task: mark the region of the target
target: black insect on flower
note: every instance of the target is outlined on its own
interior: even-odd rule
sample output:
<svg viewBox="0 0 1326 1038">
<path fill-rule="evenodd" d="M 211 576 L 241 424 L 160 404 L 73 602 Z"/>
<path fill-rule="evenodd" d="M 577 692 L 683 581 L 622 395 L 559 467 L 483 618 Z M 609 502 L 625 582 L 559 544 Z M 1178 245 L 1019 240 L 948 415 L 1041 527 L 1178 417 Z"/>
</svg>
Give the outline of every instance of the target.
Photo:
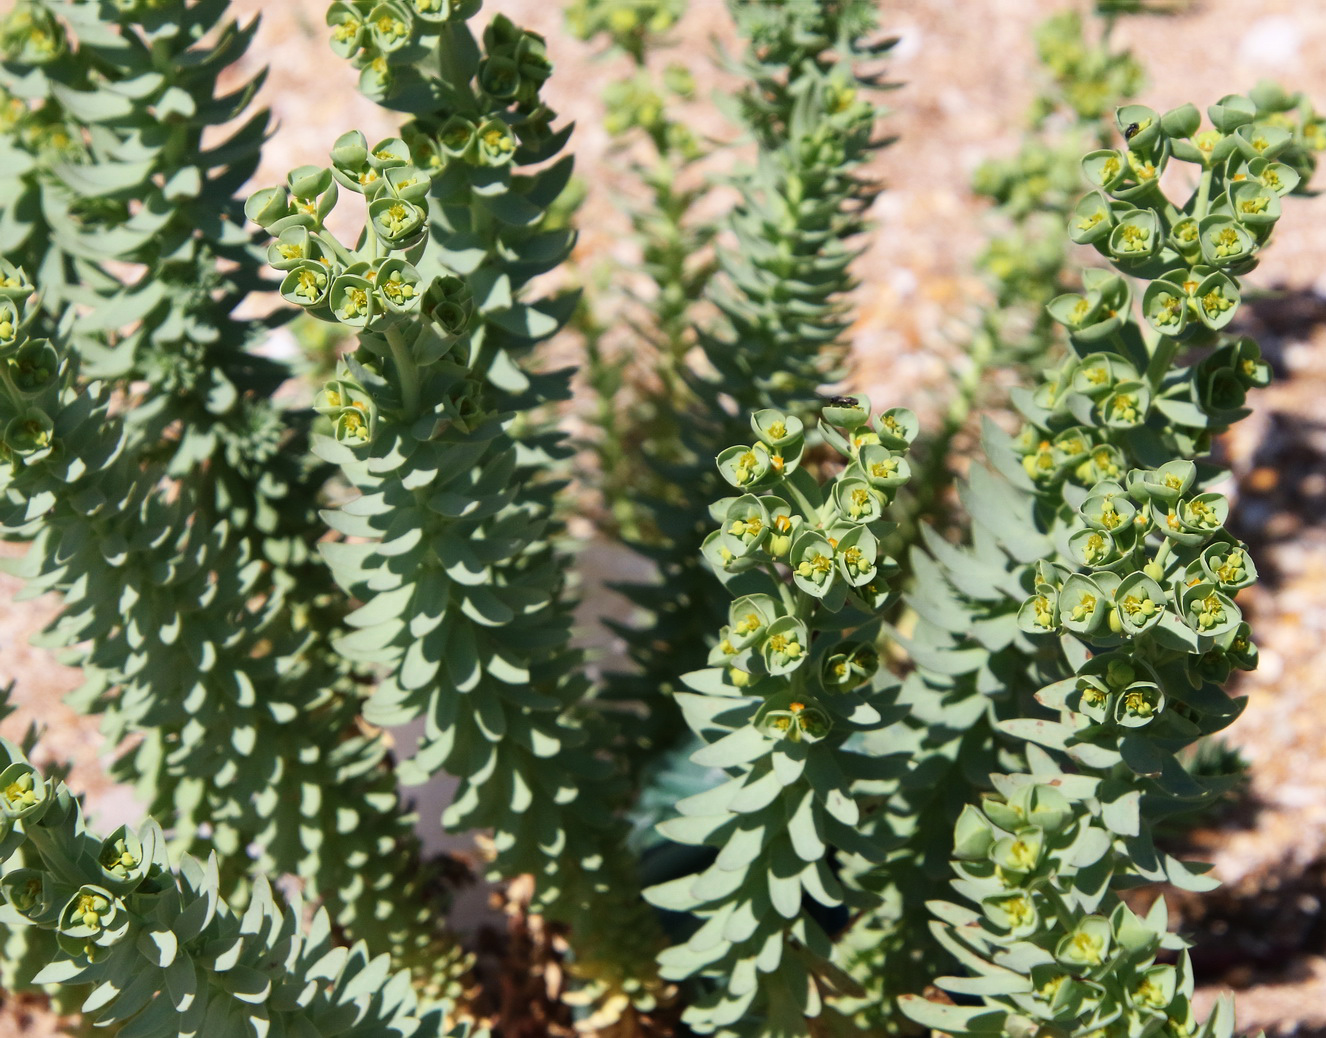
<svg viewBox="0 0 1326 1038">
<path fill-rule="evenodd" d="M 1124 134 L 1125 140 L 1130 140 L 1139 132 L 1140 128 L 1139 123 L 1133 122 L 1125 129 Z"/>
<path fill-rule="evenodd" d="M 834 395 L 828 398 L 827 402 L 827 406 L 842 407 L 855 407 L 859 405 L 858 398 L 855 397 Z"/>
</svg>

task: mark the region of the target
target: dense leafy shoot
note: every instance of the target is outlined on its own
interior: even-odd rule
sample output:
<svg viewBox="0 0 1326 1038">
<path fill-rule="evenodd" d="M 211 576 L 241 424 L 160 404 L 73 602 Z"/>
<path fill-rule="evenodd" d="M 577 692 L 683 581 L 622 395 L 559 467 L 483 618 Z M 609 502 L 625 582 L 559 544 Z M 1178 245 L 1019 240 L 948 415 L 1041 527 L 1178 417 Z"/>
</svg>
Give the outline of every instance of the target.
<svg viewBox="0 0 1326 1038">
<path fill-rule="evenodd" d="M 325 9 L 331 48 L 370 100 L 403 116 L 396 134 L 374 143 L 353 128 L 327 141 L 327 157 L 241 199 L 270 128 L 250 82 L 224 87 L 255 35 L 221 0 L 21 0 L 0 25 L 0 527 L 28 547 L 14 571 L 62 605 L 41 641 L 84 672 L 73 701 L 125 747 L 114 767 L 161 819 L 94 836 L 73 793 L 29 762 L 37 737 L 0 745 L 0 919 L 6 988 L 39 988 L 123 1038 L 465 1036 L 488 1008 L 447 920 L 454 867 L 426 856 L 400 790 L 449 774 L 459 784 L 442 824 L 482 833 L 489 880 L 531 879 L 530 909 L 550 920 L 562 964 L 543 963 L 552 1015 L 589 1033 L 811 1036 L 935 1030 L 951 1035 L 1230 1038 L 1231 1006 L 1197 1020 L 1185 941 L 1169 931 L 1163 898 L 1139 914 L 1118 893 L 1149 882 L 1207 890 L 1206 872 L 1157 848 L 1156 825 L 1212 803 L 1238 779 L 1191 768 L 1188 749 L 1229 724 L 1244 706 L 1225 686 L 1258 658 L 1238 597 L 1258 576 L 1249 548 L 1232 534 L 1212 446 L 1270 377 L 1259 347 L 1236 326 L 1250 274 L 1292 195 L 1306 190 L 1326 129 L 1307 100 L 1265 83 L 1207 109 L 1115 105 L 1142 84 L 1138 64 L 1107 45 L 1113 19 L 1138 5 L 1100 2 L 1107 29 L 1095 44 L 1079 16 L 1052 19 L 1037 41 L 1052 82 L 1033 121 L 1071 111 L 1072 131 L 980 176 L 1017 231 L 985 253 L 1003 315 L 983 320 L 944 427 L 925 431 L 911 410 L 844 391 L 853 260 L 876 189 L 864 172 L 881 139 L 879 11 L 866 0 L 730 3 L 740 47 L 725 108 L 741 135 L 720 178 L 735 202 L 711 218 L 701 165 L 726 157 L 670 109 L 697 96 L 690 68 L 654 60 L 687 10 L 673 0 L 579 0 L 568 15 L 580 36 L 606 38 L 630 70 L 607 96 L 611 133 L 644 140 L 647 205 L 630 213 L 652 289 L 629 305 L 634 358 L 613 358 L 603 320 L 559 279 L 576 246 L 570 134 L 543 94 L 554 72 L 545 39 L 471 0 L 333 0 Z M 656 579 L 623 589 L 641 615 L 613 618 L 631 665 L 604 678 L 574 639 L 566 480 L 573 452 L 555 423 L 571 383 L 542 347 L 574 322 L 588 338 L 606 532 L 634 550 Z M 940 510 L 956 436 L 992 366 L 1018 368 L 1016 435 L 991 425 L 959 491 L 966 517 Z M 261 349 L 270 330 L 298 312 L 346 344 L 317 386 Z M 241 318 L 241 303 L 266 290 L 283 304 L 270 319 Z M 1094 247 L 1102 262 L 1071 276 L 1068 245 Z M 1194 186 L 1180 202 L 1162 189 L 1186 163 Z"/>
</svg>

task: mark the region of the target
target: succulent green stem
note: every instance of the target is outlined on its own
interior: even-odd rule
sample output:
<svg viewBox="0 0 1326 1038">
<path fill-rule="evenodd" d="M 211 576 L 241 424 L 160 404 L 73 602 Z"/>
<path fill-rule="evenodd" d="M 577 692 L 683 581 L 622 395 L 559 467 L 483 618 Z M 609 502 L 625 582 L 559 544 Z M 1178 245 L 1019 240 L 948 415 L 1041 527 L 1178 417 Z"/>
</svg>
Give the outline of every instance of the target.
<svg viewBox="0 0 1326 1038">
<path fill-rule="evenodd" d="M 420 399 L 420 381 L 418 368 L 401 326 L 394 324 L 387 327 L 385 334 L 391 349 L 392 358 L 398 372 L 403 401 L 403 409 L 407 418 L 413 418 L 418 414 Z"/>
<path fill-rule="evenodd" d="M 1214 172 L 1212 168 L 1208 167 L 1202 171 L 1194 207 L 1193 217 L 1200 222 L 1208 213 L 1210 195 Z"/>
<path fill-rule="evenodd" d="M 817 520 L 820 516 L 820 509 L 815 505 L 798 484 L 805 470 L 797 470 L 785 481 L 784 486 L 798 508 L 808 517 Z"/>
</svg>

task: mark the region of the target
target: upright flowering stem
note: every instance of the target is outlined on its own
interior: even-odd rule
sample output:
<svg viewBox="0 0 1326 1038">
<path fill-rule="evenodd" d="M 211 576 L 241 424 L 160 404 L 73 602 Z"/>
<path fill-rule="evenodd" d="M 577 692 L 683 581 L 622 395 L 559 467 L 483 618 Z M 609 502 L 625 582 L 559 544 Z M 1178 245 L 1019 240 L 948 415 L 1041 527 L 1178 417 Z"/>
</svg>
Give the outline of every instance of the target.
<svg viewBox="0 0 1326 1038">
<path fill-rule="evenodd" d="M 876 741 L 880 752 L 906 751 L 914 768 L 870 818 L 916 818 L 916 832 L 885 868 L 852 877 L 882 894 L 883 906 L 860 920 L 846 938 L 858 950 L 852 971 L 874 995 L 853 1007 L 863 1020 L 895 1021 L 893 996 L 920 989 L 950 958 L 932 939 L 921 906 L 942 893 L 954 822 L 975 793 L 988 787 L 990 773 L 1008 770 L 1006 743 L 994 735 L 997 720 L 1035 713 L 1034 692 L 1064 675 L 1056 647 L 1018 631 L 1015 617 L 1031 580 L 1030 567 L 1053 550 L 1040 516 L 1046 508 L 1009 470 L 1001 434 L 987 425 L 984 442 L 993 467 L 974 465 L 958 492 L 971 523 L 971 544 L 961 549 L 922 527 L 922 545 L 911 552 L 912 587 L 906 595 L 907 614 L 901 622 L 916 669 L 903 681 L 902 698 L 912 711 L 909 722 Z M 1192 312 L 1186 297 L 1157 285 L 1144 300 L 1165 294 L 1164 316 L 1175 310 L 1185 329 L 1180 337 L 1162 335 L 1149 326 L 1142 337 L 1123 322 L 1080 332 L 1071 322 L 1099 325 L 1107 308 L 1126 313 L 1133 295 L 1122 282 L 1088 270 L 1087 293 L 1066 293 L 1050 302 L 1046 319 L 1067 331 L 1078 357 L 1097 351 L 1126 351 L 1132 371 L 1149 385 L 1143 429 L 1179 413 L 1170 396 L 1175 350 L 1215 333 Z M 1258 127 L 1277 128 L 1288 139 L 1276 162 L 1293 169 L 1279 185 L 1292 195 L 1315 164 L 1313 152 L 1322 138 L 1321 123 L 1306 100 L 1263 85 L 1248 99 L 1235 101 Z M 1077 484 L 1126 475 L 1126 467 L 1110 447 L 1056 427 L 1050 432 L 1027 432 L 1028 472 L 1062 473 L 1071 461 Z M 1169 201 L 1156 198 L 1151 178 L 1132 176 L 1128 152 L 1096 148 L 1081 165 L 1090 179 L 1113 158 L 1121 187 L 1156 206 L 1156 218 L 1186 232 L 1192 227 Z M 1105 241 L 1113 230 L 1098 195 L 1068 205 L 1067 229 L 1071 239 Z M 1065 374 L 1035 387 L 1013 389 L 1012 399 L 1024 415 L 1040 421 L 1040 402 L 1062 394 Z M 1193 136 L 1190 155 L 1223 148 L 1222 162 L 1231 158 L 1225 133 L 1206 131 Z M 1105 386 L 1126 369 L 1093 367 L 1076 378 Z M 1127 121 L 1114 121 L 1115 140 L 1148 115 L 1130 111 Z M 1128 272 L 1149 279 L 1164 273 L 1163 268 L 1125 263 Z M 1213 183 L 1227 185 L 1239 170 L 1212 170 Z M 1170 161 L 1161 155 L 1137 158 L 1138 170 Z M 1192 458 L 1206 441 L 1198 435 L 1184 449 Z M 1130 443 L 1151 433 L 1128 432 Z"/>
<path fill-rule="evenodd" d="M 361 87 L 372 99 L 413 114 L 400 136 L 373 146 L 353 132 L 338 140 L 326 178 L 363 197 L 385 253 L 379 258 L 351 250 L 343 263 L 322 225 L 302 231 L 285 191 L 274 189 L 251 198 L 249 213 L 278 237 L 305 250 L 290 267 L 304 269 L 326 257 L 324 295 L 301 302 L 315 315 L 354 328 L 360 345 L 317 401 L 336 433 L 316 447 L 362 494 L 327 518 L 333 528 L 353 541 L 325 545 L 325 556 L 344 591 L 361 602 L 338 645 L 348 659 L 381 667 L 386 675 L 364 707 L 370 722 L 392 726 L 423 718 L 423 738 L 397 767 L 403 779 L 416 784 L 445 769 L 461 782 L 443 821 L 450 827 L 493 829 L 493 877 L 535 876 L 535 908 L 569 925 L 574 955 L 570 963 L 599 1019 L 609 1021 L 652 1008 L 662 989 L 652 960 L 660 936 L 624 852 L 618 785 L 590 737 L 601 725 L 587 707 L 582 655 L 570 647 L 571 603 L 564 591 L 566 562 L 555 545 L 562 531 L 551 510 L 556 468 L 567 453 L 559 433 L 539 423 L 536 409 L 567 396 L 569 372 L 535 372 L 528 355 L 567 321 L 576 300 L 567 293 L 536 297 L 525 286 L 566 259 L 575 240 L 572 230 L 549 225 L 548 211 L 571 176 L 571 159 L 560 154 L 569 135 L 539 95 L 552 70 L 542 39 L 497 14 L 476 41 L 467 24 L 478 3 L 393 5 L 390 34 L 376 17 L 363 21 L 363 5 L 336 3 L 328 11 L 335 49 L 361 69 Z M 366 293 L 363 307 L 343 305 L 351 285 Z M 401 302 L 389 297 L 394 279 L 411 287 Z M 298 303 L 298 283 L 287 273 L 287 297 Z"/>
<path fill-rule="evenodd" d="M 873 136 L 882 110 L 874 99 L 881 78 L 871 66 L 890 46 L 871 41 L 877 26 L 874 5 L 853 0 L 839 4 L 731 4 L 746 49 L 739 66 L 744 82 L 736 106 L 741 131 L 756 145 L 755 160 L 729 177 L 741 200 L 723 223 L 733 244 L 717 247 L 719 273 L 707 283 L 705 297 L 722 316 L 698 336 L 708 369 L 685 374 L 690 401 L 675 444 L 644 443 L 644 455 L 676 489 L 648 504 L 648 523 L 658 535 L 642 536 L 638 551 L 657 571 L 657 579 L 624 590 L 650 618 L 641 628 L 613 625 L 626 638 L 634 670 L 611 677 L 606 697 L 648 704 L 644 719 L 626 732 L 633 769 L 666 753 L 684 758 L 691 748 L 678 743 L 684 731 L 669 698 L 680 674 L 703 665 L 708 640 L 723 620 L 714 578 L 698 562 L 695 549 L 709 522 L 705 504 L 723 491 L 709 463 L 717 449 L 743 435 L 746 414 L 770 407 L 810 423 L 820 404 L 819 389 L 843 376 L 844 335 L 851 318 L 844 298 L 854 284 L 850 269 L 856 238 L 866 227 L 864 212 L 875 191 L 859 171 L 881 142 Z"/>
<path fill-rule="evenodd" d="M 1089 153 L 1082 166 L 1097 190 L 1076 205 L 1069 232 L 1102 252 L 1119 272 L 1085 271 L 1086 292 L 1056 297 L 1048 309 L 1068 330 L 1075 352 L 1035 390 L 1016 399 L 1028 422 L 1015 439 L 988 432 L 987 450 L 995 471 L 971 487 L 986 515 L 1011 507 L 1032 520 L 1040 541 L 1018 534 L 976 543 L 971 562 L 1013 578 L 1002 606 L 990 595 L 980 623 L 1015 623 L 1014 640 L 1030 639 L 1040 658 L 1035 684 L 1011 688 L 994 728 L 1012 743 L 1023 766 L 990 775 L 995 792 L 957 817 L 953 846 L 955 890 L 975 908 L 937 903 L 937 937 L 965 975 L 938 979 L 941 988 L 978 998 L 978 1005 L 943 1006 L 908 995 L 901 1006 L 914 1021 L 954 1034 L 1019 1033 L 1042 1026 L 1138 1035 L 1161 1025 L 1176 1035 L 1230 1034 L 1233 1018 L 1224 1006 L 1201 1024 L 1191 1009 L 1192 977 L 1184 954 L 1176 966 L 1157 963 L 1158 952 L 1186 946 L 1168 931 L 1163 900 L 1141 918 L 1119 901 L 1116 890 L 1158 880 L 1197 891 L 1212 886 L 1204 871 L 1159 852 L 1150 838 L 1153 819 L 1207 802 L 1225 787 L 1224 778 L 1191 775 L 1174 754 L 1234 719 L 1239 707 L 1221 688 L 1233 670 L 1253 667 L 1257 658 L 1235 597 L 1257 577 L 1247 548 L 1223 529 L 1229 503 L 1210 488 L 1220 471 L 1193 461 L 1208 451 L 1212 436 L 1243 416 L 1246 389 L 1265 384 L 1270 372 L 1253 340 L 1223 334 L 1242 297 L 1239 278 L 1254 265 L 1299 174 L 1278 158 L 1293 146 L 1293 136 L 1247 98 L 1230 96 L 1208 110 L 1215 128 L 1199 132 L 1200 114 L 1191 104 L 1162 115 L 1141 105 L 1124 106 L 1116 116 L 1124 147 Z M 1172 158 L 1201 166 L 1200 185 L 1180 208 L 1159 196 L 1150 181 Z M 1178 366 L 1182 347 L 1208 348 L 1195 364 Z M 1131 283 L 1144 283 L 1138 319 Z"/>
<path fill-rule="evenodd" d="M 878 672 L 876 615 L 889 596 L 887 577 L 894 565 L 878 547 L 885 509 L 908 474 L 904 455 L 916 421 L 901 408 L 874 415 L 866 403 L 826 408 L 820 433 L 849 463 L 823 487 L 800 466 L 805 446 L 804 424 L 792 415 L 765 408 L 750 417 L 754 443 L 730 447 L 716 457 L 719 474 L 741 495 L 718 501 L 711 510 L 721 525 L 704 540 L 704 556 L 734 596 L 706 668 L 685 676 L 689 691 L 677 695 L 689 725 L 707 744 L 693 755 L 695 764 L 722 770 L 723 782 L 676 804 L 680 816 L 660 823 L 660 832 L 678 843 L 719 848 L 712 865 L 646 891 L 654 905 L 692 913 L 700 923 L 685 940 L 661 955 L 665 977 L 698 980 L 695 999 L 682 1018 L 696 1033 L 808 1035 L 835 1016 L 825 1000 L 855 990 L 835 959 L 828 919 L 836 913 L 866 907 L 871 898 L 840 884 L 834 863 L 846 857 L 881 860 L 884 845 L 859 835 L 860 807 L 851 792 L 852 783 L 882 776 L 889 766 L 855 751 L 862 734 L 883 728 L 892 679 Z"/>
</svg>

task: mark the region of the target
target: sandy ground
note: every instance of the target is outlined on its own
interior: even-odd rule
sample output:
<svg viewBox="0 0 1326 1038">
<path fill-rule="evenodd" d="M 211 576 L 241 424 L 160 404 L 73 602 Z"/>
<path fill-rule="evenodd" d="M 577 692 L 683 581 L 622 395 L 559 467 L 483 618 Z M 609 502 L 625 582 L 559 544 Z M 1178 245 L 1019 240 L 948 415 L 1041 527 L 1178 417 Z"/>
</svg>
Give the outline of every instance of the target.
<svg viewBox="0 0 1326 1038">
<path fill-rule="evenodd" d="M 1281 379 L 1253 400 L 1258 412 L 1229 438 L 1227 452 L 1238 478 L 1240 532 L 1257 550 L 1263 582 L 1247 599 L 1261 646 L 1262 668 L 1239 685 L 1251 702 L 1230 735 L 1252 764 L 1252 801 L 1236 819 L 1205 835 L 1205 846 L 1228 890 L 1197 913 L 1206 948 L 1204 1000 L 1237 986 L 1240 1030 L 1264 1027 L 1281 1035 L 1326 1034 L 1326 925 L 1323 908 L 1326 843 L 1326 402 L 1326 199 L 1295 200 L 1254 283 L 1286 292 L 1284 301 L 1263 303 L 1248 320 L 1263 335 Z M 888 187 L 874 209 L 879 229 L 859 266 L 861 317 L 854 331 L 857 384 L 878 403 L 907 403 L 929 417 L 942 407 L 960 343 L 984 291 L 970 269 L 988 224 L 967 185 L 973 168 L 985 158 L 1013 153 L 1035 88 L 1031 27 L 1066 4 L 1057 0 L 900 0 L 881 4 L 884 26 L 902 38 L 888 67 L 903 88 L 893 95 L 888 130 L 902 140 L 880 156 L 875 171 Z M 1152 78 L 1142 100 L 1161 111 L 1190 99 L 1202 106 L 1269 75 L 1326 103 L 1326 5 L 1280 0 L 1205 0 L 1173 18 L 1124 20 L 1117 39 L 1132 46 Z M 344 129 L 360 127 L 371 139 L 391 134 L 395 119 L 357 96 L 351 73 L 323 48 L 322 0 L 234 0 L 237 13 L 265 18 L 247 72 L 271 65 L 263 96 L 281 122 L 254 187 L 279 182 L 293 165 L 324 162 L 329 145 Z M 629 268 L 636 262 L 619 199 L 634 188 L 602 127 L 599 88 L 624 70 L 562 32 L 562 5 L 532 0 L 490 0 L 487 6 L 547 35 L 559 72 L 548 88 L 552 105 L 579 124 L 574 144 L 589 191 L 576 258 L 588 268 L 606 262 Z M 59 701 L 78 676 L 26 641 L 55 611 L 49 600 L 9 605 L 20 584 L 0 575 L 0 680 L 17 679 L 18 714 L 0 726 L 12 738 L 33 722 L 46 726 L 38 759 L 72 761 L 71 785 L 86 791 L 93 816 L 103 827 L 137 819 L 141 808 L 103 777 L 107 752 L 93 721 L 76 717 Z M 692 0 L 678 47 L 667 58 L 692 65 L 705 92 L 722 82 L 709 68 L 712 38 L 730 33 L 721 0 Z M 16 1034 L 49 1033 L 50 1021 L 28 1007 L 7 1006 L 0 1018 Z M 696 106 L 697 126 L 720 137 L 724 127 L 705 106 Z M 574 342 L 557 348 L 574 360 Z"/>
</svg>

